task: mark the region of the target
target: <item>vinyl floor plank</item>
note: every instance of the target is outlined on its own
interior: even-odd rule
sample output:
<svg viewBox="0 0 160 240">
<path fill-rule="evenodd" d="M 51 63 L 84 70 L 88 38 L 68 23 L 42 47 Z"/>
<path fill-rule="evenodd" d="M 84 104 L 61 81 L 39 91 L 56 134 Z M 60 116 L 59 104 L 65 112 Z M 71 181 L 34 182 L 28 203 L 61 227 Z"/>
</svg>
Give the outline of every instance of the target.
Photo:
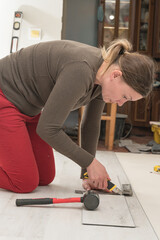
<svg viewBox="0 0 160 240">
<path fill-rule="evenodd" d="M 136 227 L 134 223 L 124 196 L 112 195 L 107 194 L 109 195 L 101 195 L 100 198 L 100 206 L 94 211 L 89 211 L 83 210 L 83 214 L 82 221 L 83 224 L 96 225 L 106 226 L 123 227 Z"/>
</svg>

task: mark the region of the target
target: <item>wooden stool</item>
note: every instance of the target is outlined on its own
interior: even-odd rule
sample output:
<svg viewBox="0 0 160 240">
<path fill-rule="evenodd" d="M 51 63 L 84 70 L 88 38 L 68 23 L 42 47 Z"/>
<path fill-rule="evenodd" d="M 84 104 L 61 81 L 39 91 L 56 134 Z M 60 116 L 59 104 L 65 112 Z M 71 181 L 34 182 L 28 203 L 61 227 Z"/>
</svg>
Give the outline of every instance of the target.
<svg viewBox="0 0 160 240">
<path fill-rule="evenodd" d="M 102 114 L 101 119 L 106 121 L 106 125 L 105 140 L 105 145 L 109 151 L 113 149 L 114 138 L 115 128 L 116 118 L 117 104 L 115 103 L 107 103 L 107 112 Z M 78 128 L 78 140 L 79 146 L 81 141 L 80 132 L 80 126 L 83 114 L 84 108 L 85 107 L 81 107 L 79 110 Z"/>
</svg>

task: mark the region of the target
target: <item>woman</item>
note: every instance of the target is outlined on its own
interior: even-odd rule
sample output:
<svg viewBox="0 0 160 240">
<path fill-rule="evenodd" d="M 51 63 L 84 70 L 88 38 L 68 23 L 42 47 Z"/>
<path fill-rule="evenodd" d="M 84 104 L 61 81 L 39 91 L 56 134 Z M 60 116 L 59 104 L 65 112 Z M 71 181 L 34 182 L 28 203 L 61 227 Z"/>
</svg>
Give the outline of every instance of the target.
<svg viewBox="0 0 160 240">
<path fill-rule="evenodd" d="M 86 190 L 96 188 L 107 189 L 107 183 L 106 178 L 110 178 L 105 168 L 95 157 L 96 148 L 98 140 L 100 121 L 105 102 L 116 102 L 120 107 L 127 101 L 136 101 L 148 95 L 152 88 L 154 69 L 154 63 L 149 57 L 130 52 L 132 47 L 129 42 L 123 39 L 112 42 L 107 51 L 80 43 L 71 41 L 61 41 L 45 42 L 25 48 L 0 60 L 0 160 L 0 188 L 6 189 L 16 192 L 23 193 L 32 191 L 39 185 L 47 185 L 53 181 L 55 174 L 54 158 L 52 148 L 73 160 L 77 164 L 82 167 L 82 173 L 87 170 L 89 179 L 83 181 L 83 186 Z M 63 131 L 63 125 L 70 112 L 84 105 L 86 106 L 81 128 L 81 147 L 74 143 Z"/>
</svg>

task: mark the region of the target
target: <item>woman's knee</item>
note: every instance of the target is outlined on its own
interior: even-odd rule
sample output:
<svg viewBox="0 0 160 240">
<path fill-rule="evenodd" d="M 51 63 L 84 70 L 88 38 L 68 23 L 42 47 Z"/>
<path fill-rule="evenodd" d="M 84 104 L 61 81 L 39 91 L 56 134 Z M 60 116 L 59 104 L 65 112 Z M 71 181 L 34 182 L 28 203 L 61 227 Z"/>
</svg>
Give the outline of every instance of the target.
<svg viewBox="0 0 160 240">
<path fill-rule="evenodd" d="M 52 173 L 52 174 L 46 176 L 45 178 L 41 179 L 40 178 L 39 185 L 41 186 L 50 185 L 48 184 L 52 183 L 55 177 L 55 169 Z"/>
<path fill-rule="evenodd" d="M 14 183 L 15 189 L 14 191 L 18 193 L 28 193 L 32 192 L 36 189 L 39 184 L 39 177 L 33 177 L 27 176 L 29 177 L 26 177 L 18 181 L 16 181 L 15 185 Z"/>
</svg>

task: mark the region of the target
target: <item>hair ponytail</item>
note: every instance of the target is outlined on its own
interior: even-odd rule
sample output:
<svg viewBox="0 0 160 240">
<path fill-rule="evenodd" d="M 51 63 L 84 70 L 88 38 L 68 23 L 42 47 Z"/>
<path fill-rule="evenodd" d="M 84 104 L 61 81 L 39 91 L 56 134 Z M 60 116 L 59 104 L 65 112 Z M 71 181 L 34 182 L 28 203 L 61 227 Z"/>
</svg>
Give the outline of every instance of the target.
<svg viewBox="0 0 160 240">
<path fill-rule="evenodd" d="M 112 41 L 106 51 L 104 46 L 101 50 L 102 52 L 102 56 L 105 62 L 106 61 L 108 63 L 108 67 L 112 64 L 116 62 L 116 61 L 119 57 L 120 56 L 126 52 L 130 52 L 132 50 L 132 46 L 130 42 L 126 39 L 117 39 L 113 41 Z"/>
</svg>

